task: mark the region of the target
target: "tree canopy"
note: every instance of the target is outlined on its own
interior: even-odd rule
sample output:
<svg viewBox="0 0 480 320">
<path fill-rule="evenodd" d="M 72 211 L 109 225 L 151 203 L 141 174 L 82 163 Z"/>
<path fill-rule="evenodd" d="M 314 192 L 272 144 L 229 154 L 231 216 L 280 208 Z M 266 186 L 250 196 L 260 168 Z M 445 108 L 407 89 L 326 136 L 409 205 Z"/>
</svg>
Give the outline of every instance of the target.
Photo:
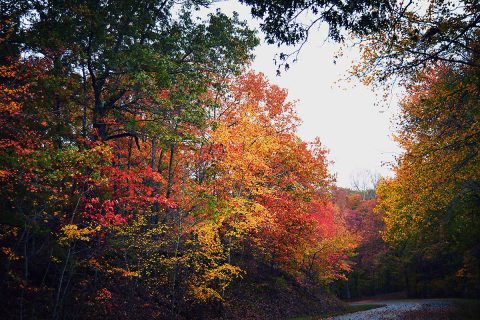
<svg viewBox="0 0 480 320">
<path fill-rule="evenodd" d="M 218 306 L 227 306 L 243 277 L 255 277 L 262 268 L 278 273 L 296 285 L 308 289 L 323 286 L 345 276 L 350 269 L 348 259 L 356 245 L 356 238 L 348 232 L 331 199 L 333 180 L 328 170 L 327 152 L 319 140 L 304 142 L 295 133 L 299 122 L 294 103 L 288 101 L 286 91 L 272 84 L 262 75 L 248 69 L 253 49 L 258 43 L 255 33 L 235 15 L 230 17 L 218 11 L 203 19 L 196 18 L 195 10 L 209 3 L 202 1 L 153 1 L 8 1 L 3 8 L 0 71 L 0 133 L 1 261 L 3 313 L 12 318 L 139 318 L 183 318 L 199 309 L 211 317 L 219 315 Z"/>
</svg>

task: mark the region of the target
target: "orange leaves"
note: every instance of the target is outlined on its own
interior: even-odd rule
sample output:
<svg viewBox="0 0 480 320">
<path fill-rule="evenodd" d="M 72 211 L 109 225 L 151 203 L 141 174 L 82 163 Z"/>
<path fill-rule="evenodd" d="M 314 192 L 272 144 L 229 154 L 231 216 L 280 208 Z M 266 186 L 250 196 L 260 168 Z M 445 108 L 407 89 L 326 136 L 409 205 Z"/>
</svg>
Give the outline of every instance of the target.
<svg viewBox="0 0 480 320">
<path fill-rule="evenodd" d="M 239 240 L 243 238 L 256 246 L 259 254 L 270 263 L 295 275 L 302 272 L 302 261 L 312 258 L 319 271 L 323 266 L 330 265 L 332 271 L 318 276 L 324 280 L 336 278 L 348 270 L 345 254 L 353 249 L 354 238 L 349 238 L 342 226 L 342 222 L 335 217 L 339 214 L 328 198 L 329 189 L 333 181 L 328 171 L 327 152 L 318 139 L 311 143 L 302 142 L 297 136 L 295 131 L 298 121 L 293 104 L 286 101 L 286 91 L 269 84 L 262 74 L 248 73 L 235 80 L 231 86 L 231 100 L 227 100 L 215 121 L 215 128 L 211 134 L 211 139 L 220 151 L 215 161 L 217 176 L 215 188 L 224 198 L 230 198 L 226 203 L 228 207 L 223 212 L 224 224 L 233 229 L 225 234 Z M 318 244 L 324 241 L 323 254 L 313 254 L 319 250 Z M 333 262 L 333 257 L 338 257 L 338 264 Z M 341 245 L 332 246 L 333 242 Z"/>
<path fill-rule="evenodd" d="M 0 78 L 4 78 L 0 84 L 0 113 L 7 113 L 12 114 L 21 110 L 21 102 L 22 98 L 27 92 L 27 85 L 22 83 L 21 78 L 18 73 L 21 64 L 17 62 L 13 62 L 12 64 L 8 65 L 0 65 Z"/>
<path fill-rule="evenodd" d="M 30 211 L 25 214 L 51 243 L 59 243 L 63 254 L 47 256 L 59 268 L 67 264 L 84 271 L 77 274 L 99 274 L 93 298 L 98 304 L 107 305 L 116 297 L 106 287 L 114 289 L 111 284 L 134 285 L 149 297 L 159 296 L 174 307 L 181 302 L 196 303 L 223 299 L 222 293 L 233 281 L 242 275 L 240 256 L 249 256 L 289 273 L 307 283 L 306 263 L 310 262 L 315 275 L 313 282 L 333 280 L 348 270 L 346 258 L 352 246 L 329 196 L 333 181 L 329 174 L 327 152 L 318 139 L 311 143 L 301 141 L 295 133 L 299 122 L 293 103 L 286 100 L 288 92 L 269 83 L 263 75 L 250 72 L 229 81 L 227 93 L 208 92 L 205 96 L 217 97 L 213 105 L 189 101 L 187 107 L 173 104 L 180 94 L 173 89 L 152 93 L 158 100 L 135 102 L 149 104 L 133 113 L 126 112 L 110 113 L 101 119 L 115 139 L 99 140 L 98 131 L 88 120 L 79 127 L 79 114 L 65 112 L 65 119 L 54 119 L 56 111 L 43 118 L 38 110 L 21 109 L 14 125 L 2 118 L 9 139 L 0 141 L 5 151 L 0 159 L 9 166 L 0 167 L 0 180 L 9 182 L 1 194 L 8 193 L 13 204 L 29 199 Z M 19 254 L 5 246 L 2 254 L 13 262 Z M 23 119 L 28 119 L 24 135 L 15 134 Z M 39 117 L 33 122 L 30 114 L 22 111 L 32 112 Z M 86 275 L 85 286 L 91 284 Z M 14 207 L 12 215 L 18 214 Z"/>
</svg>

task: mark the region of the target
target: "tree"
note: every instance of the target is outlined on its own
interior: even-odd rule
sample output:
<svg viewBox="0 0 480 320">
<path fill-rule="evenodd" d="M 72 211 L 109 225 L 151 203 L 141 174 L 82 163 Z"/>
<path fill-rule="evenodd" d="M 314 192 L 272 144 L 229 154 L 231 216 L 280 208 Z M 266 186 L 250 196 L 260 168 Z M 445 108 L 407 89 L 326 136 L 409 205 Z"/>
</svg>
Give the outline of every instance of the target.
<svg viewBox="0 0 480 320">
<path fill-rule="evenodd" d="M 345 222 L 345 226 L 348 231 L 358 238 L 358 246 L 355 250 L 355 254 L 348 259 L 352 266 L 352 270 L 348 275 L 346 280 L 335 281 L 335 288 L 338 296 L 349 299 L 401 291 L 405 289 L 402 265 L 399 261 L 397 252 L 388 245 L 382 238 L 385 228 L 382 212 L 377 210 L 377 202 L 376 197 L 365 199 L 365 194 L 361 191 L 337 188 L 334 192 L 334 200 Z"/>
<path fill-rule="evenodd" d="M 191 17 L 191 8 L 206 4 L 202 1 L 185 3 L 180 9 L 180 15 L 176 20 L 172 12 L 175 1 L 151 1 L 64 2 L 23 2 L 25 8 L 18 18 L 29 22 L 12 37 L 11 41 L 17 41 L 24 51 L 32 55 L 41 55 L 50 58 L 54 66 L 48 71 L 58 81 L 66 83 L 68 77 L 79 77 L 82 84 L 83 97 L 78 97 L 85 106 L 84 114 L 91 116 L 91 124 L 99 138 L 105 140 L 129 136 L 139 138 L 134 124 L 114 126 L 109 125 L 109 118 L 114 113 L 124 113 L 137 114 L 145 110 L 158 116 L 167 111 L 160 101 L 145 102 L 156 98 L 153 92 L 174 87 L 189 86 L 183 93 L 196 94 L 204 93 L 214 74 L 227 74 L 239 70 L 238 66 L 250 57 L 249 51 L 257 42 L 252 31 L 248 30 L 236 17 L 230 19 L 219 12 L 212 14 L 204 24 L 197 23 Z"/>
<path fill-rule="evenodd" d="M 388 79 L 408 80 L 420 71 L 433 67 L 439 62 L 456 67 L 467 66 L 478 68 L 478 32 L 480 25 L 480 8 L 475 1 L 430 1 L 426 3 L 419 1 L 410 1 L 399 5 L 387 29 L 380 32 L 362 37 L 361 51 L 364 63 L 360 63 L 353 71 L 367 82 L 374 81 L 381 82 Z"/>
<path fill-rule="evenodd" d="M 343 41 L 346 33 L 351 32 L 361 35 L 365 35 L 374 32 L 380 32 L 387 26 L 395 8 L 395 1 L 386 0 L 338 1 L 327 1 L 323 0 L 309 1 L 270 1 L 242 0 L 241 2 L 251 6 L 251 12 L 253 16 L 262 19 L 261 28 L 265 35 L 268 43 L 282 45 L 296 45 L 300 44 L 300 48 L 308 39 L 310 30 L 323 22 L 329 26 L 329 37 L 336 41 Z M 281 53 L 280 60 L 287 60 L 292 54 Z M 288 68 L 288 63 L 284 66 Z"/>
<path fill-rule="evenodd" d="M 257 42 L 254 33 L 235 17 L 230 18 L 218 12 L 210 16 L 205 24 L 191 19 L 191 11 L 204 2 L 190 2 L 179 8 L 179 17 L 174 17 L 173 1 L 140 1 L 130 2 L 106 1 L 57 2 L 19 1 L 2 4 L 2 53 L 1 67 L 2 131 L 1 178 L 6 187 L 2 192 L 2 245 L 5 249 L 3 259 L 14 259 L 2 271 L 2 277 L 8 285 L 1 293 L 15 308 L 15 315 L 30 317 L 36 316 L 58 318 L 72 312 L 84 317 L 97 314 L 129 314 L 139 296 L 147 292 L 153 296 L 161 289 L 171 288 L 172 295 L 161 298 L 172 305 L 172 312 L 178 313 L 177 282 L 192 284 L 192 273 L 180 281 L 168 277 L 177 274 L 184 225 L 179 223 L 194 209 L 180 202 L 192 199 L 184 193 L 173 194 L 188 184 L 189 167 L 177 159 L 188 150 L 186 141 L 197 140 L 196 134 L 205 124 L 209 108 L 214 102 L 210 91 L 222 91 L 222 81 L 240 70 Z M 204 273 L 195 274 L 202 287 L 216 286 L 219 278 L 211 272 L 217 265 L 209 263 Z M 195 261 L 182 257 L 190 272 Z M 222 276 L 236 270 L 224 268 L 216 274 Z M 152 246 L 139 250 L 140 240 Z M 128 302 L 121 311 L 118 302 L 122 299 Z M 79 298 L 87 302 L 81 305 L 73 303 Z M 46 292 L 40 300 L 34 292 Z M 133 242 L 139 251 L 129 250 Z M 205 248 L 195 243 L 189 247 Z"/>
<path fill-rule="evenodd" d="M 397 139 L 405 151 L 398 160 L 395 178 L 382 181 L 379 187 L 379 210 L 384 211 L 386 226 L 385 240 L 403 249 L 404 260 L 411 277 L 409 287 L 411 294 L 416 295 L 443 294 L 447 288 L 455 290 L 456 294 L 474 295 L 478 287 L 477 269 L 471 267 L 471 262 L 478 258 L 478 217 L 475 212 L 478 195 L 478 132 L 477 128 L 478 116 L 478 89 L 477 68 L 471 66 L 455 68 L 449 66 L 439 65 L 437 69 L 419 75 L 416 80 L 408 89 L 408 94 L 402 104 L 402 113 L 399 124 L 400 130 Z M 448 264 L 442 266 L 443 260 L 448 260 Z"/>
<path fill-rule="evenodd" d="M 383 86 L 386 80 L 404 82 L 417 72 L 438 62 L 443 62 L 459 66 L 466 65 L 478 67 L 478 33 L 480 17 L 480 9 L 476 1 L 392 1 L 388 0 L 376 1 L 285 1 L 280 3 L 273 1 L 244 0 L 242 2 L 252 7 L 252 15 L 262 20 L 261 27 L 268 42 L 280 45 L 297 45 L 297 49 L 290 53 L 280 53 L 281 66 L 289 67 L 289 58 L 293 55 L 295 60 L 304 43 L 308 40 L 310 30 L 321 23 L 326 23 L 329 28 L 329 38 L 335 41 L 342 42 L 351 39 L 361 51 L 362 59 L 352 70 L 354 74 L 368 83 L 374 83 Z"/>
<path fill-rule="evenodd" d="M 379 181 L 381 177 L 377 172 L 373 172 L 369 170 L 364 171 L 359 171 L 351 176 L 351 183 L 355 191 L 359 192 L 362 196 L 363 200 L 375 198 L 375 192 Z"/>
</svg>

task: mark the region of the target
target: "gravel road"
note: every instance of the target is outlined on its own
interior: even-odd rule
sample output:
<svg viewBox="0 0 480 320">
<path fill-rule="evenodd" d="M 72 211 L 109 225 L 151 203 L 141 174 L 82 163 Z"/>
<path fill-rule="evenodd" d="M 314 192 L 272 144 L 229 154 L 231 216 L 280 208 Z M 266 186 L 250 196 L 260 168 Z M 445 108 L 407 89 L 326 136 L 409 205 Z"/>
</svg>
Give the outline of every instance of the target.
<svg viewBox="0 0 480 320">
<path fill-rule="evenodd" d="M 408 320 L 412 319 L 427 320 L 450 319 L 455 308 L 452 301 L 439 299 L 424 299 L 420 300 L 400 300 L 378 301 L 361 301 L 351 304 L 371 304 L 386 305 L 382 307 L 334 317 L 329 319 L 340 320 L 370 320 L 397 319 Z"/>
</svg>

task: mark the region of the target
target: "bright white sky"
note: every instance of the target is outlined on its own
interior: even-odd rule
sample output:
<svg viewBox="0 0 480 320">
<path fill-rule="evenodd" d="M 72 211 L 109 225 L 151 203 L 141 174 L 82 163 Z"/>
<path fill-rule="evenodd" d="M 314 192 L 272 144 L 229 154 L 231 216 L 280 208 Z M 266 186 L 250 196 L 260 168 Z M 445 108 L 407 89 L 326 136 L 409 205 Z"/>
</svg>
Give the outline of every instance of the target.
<svg viewBox="0 0 480 320">
<path fill-rule="evenodd" d="M 290 70 L 283 72 L 280 77 L 276 76 L 276 67 L 273 61 L 274 55 L 280 51 L 277 47 L 262 42 L 255 52 L 256 57 L 252 67 L 256 71 L 264 73 L 272 82 L 288 90 L 290 100 L 298 100 L 297 109 L 303 123 L 299 129 L 299 135 L 303 140 L 312 141 L 317 135 L 330 151 L 329 158 L 334 162 L 330 171 L 337 174 L 337 185 L 344 187 L 351 187 L 352 177 L 360 175 L 368 170 L 386 176 L 393 174 L 385 163 L 392 162 L 399 149 L 391 138 L 393 127 L 391 119 L 398 110 L 394 98 L 387 108 L 373 105 L 378 99 L 370 89 L 358 83 L 354 84 L 345 82 L 337 83 L 346 76 L 351 63 L 356 57 L 355 51 L 348 52 L 334 65 L 334 55 L 339 48 L 338 44 L 325 42 L 326 28 L 311 32 L 311 38 L 303 48 L 296 63 L 290 63 Z M 251 18 L 249 8 L 234 1 L 222 1 L 212 5 L 211 9 L 221 8 L 222 12 L 229 14 L 234 11 L 238 12 L 241 20 L 247 20 L 250 26 L 258 29 L 258 22 Z"/>
</svg>

